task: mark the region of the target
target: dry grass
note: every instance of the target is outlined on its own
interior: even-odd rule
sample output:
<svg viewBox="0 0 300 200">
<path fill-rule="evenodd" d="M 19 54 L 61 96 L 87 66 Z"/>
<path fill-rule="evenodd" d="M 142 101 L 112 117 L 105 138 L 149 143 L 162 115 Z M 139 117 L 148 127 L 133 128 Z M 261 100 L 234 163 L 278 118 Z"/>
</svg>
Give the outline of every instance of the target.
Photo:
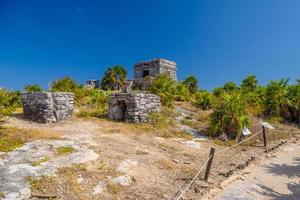
<svg viewBox="0 0 300 200">
<path fill-rule="evenodd" d="M 24 141 L 30 141 L 40 139 L 60 139 L 60 135 L 56 132 L 50 131 L 41 130 L 33 129 L 24 129 L 13 127 L 6 126 L 0 128 L 0 134 L 4 136 L 19 138 Z"/>
<path fill-rule="evenodd" d="M 121 191 L 121 186 L 117 184 L 109 183 L 107 186 L 108 193 L 109 192 L 113 194 L 116 195 Z"/>
<path fill-rule="evenodd" d="M 59 139 L 60 137 L 59 133 L 54 132 L 41 130 L 31 129 L 23 129 L 14 127 L 6 126 L 0 126 L 0 151 L 9 152 L 7 151 L 12 151 L 19 147 L 23 146 L 24 143 L 39 139 Z"/>
<path fill-rule="evenodd" d="M 164 169 L 171 170 L 175 169 L 176 166 L 175 165 L 172 161 L 165 159 L 161 159 L 157 161 L 157 164 Z"/>
</svg>

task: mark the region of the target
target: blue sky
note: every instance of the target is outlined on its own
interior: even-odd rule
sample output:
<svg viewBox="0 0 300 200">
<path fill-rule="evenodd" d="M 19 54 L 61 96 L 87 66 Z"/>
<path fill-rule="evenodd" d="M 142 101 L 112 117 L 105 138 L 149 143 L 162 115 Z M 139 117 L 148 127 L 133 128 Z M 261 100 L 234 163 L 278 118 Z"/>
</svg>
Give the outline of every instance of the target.
<svg viewBox="0 0 300 200">
<path fill-rule="evenodd" d="M 47 89 L 49 83 L 59 77 L 70 76 L 83 84 L 87 79 L 100 78 L 108 66 L 119 64 L 125 66 L 128 70 L 131 79 L 133 75 L 133 65 L 137 62 L 159 57 L 166 58 L 177 62 L 179 80 L 191 74 L 197 76 L 201 89 L 211 89 L 221 85 L 228 81 L 240 82 L 243 78 L 250 74 L 256 74 L 261 84 L 265 84 L 270 80 L 284 78 L 289 78 L 293 80 L 300 77 L 300 1 L 296 0 L 209 0 L 205 1 L 197 0 L 106 0 L 0 0 L 0 86 L 12 89 L 21 89 L 26 84 L 39 84 Z"/>
</svg>

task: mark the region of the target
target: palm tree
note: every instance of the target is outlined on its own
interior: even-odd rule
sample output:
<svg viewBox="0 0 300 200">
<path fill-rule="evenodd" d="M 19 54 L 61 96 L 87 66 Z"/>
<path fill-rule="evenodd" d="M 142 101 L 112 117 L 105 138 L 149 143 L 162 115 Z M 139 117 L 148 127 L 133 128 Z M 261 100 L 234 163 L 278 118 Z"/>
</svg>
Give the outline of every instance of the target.
<svg viewBox="0 0 300 200">
<path fill-rule="evenodd" d="M 190 92 L 192 93 L 196 93 L 198 90 L 198 81 L 196 77 L 194 76 L 188 76 L 183 82 L 183 84 L 187 86 L 188 87 Z"/>
<path fill-rule="evenodd" d="M 120 65 L 115 65 L 113 68 L 109 68 L 107 69 L 103 78 L 101 82 L 101 85 L 102 89 L 107 90 L 120 90 L 121 87 L 125 84 L 127 75 L 127 70 L 123 67 Z"/>
<path fill-rule="evenodd" d="M 289 107 L 293 105 L 289 97 L 289 83 L 288 85 L 289 80 L 287 79 L 282 79 L 278 81 L 272 81 L 267 85 L 265 93 L 264 106 L 265 106 L 264 113 L 266 116 L 270 117 L 272 116 L 281 117 L 284 119 L 288 119 L 290 118 L 289 113 Z"/>
</svg>

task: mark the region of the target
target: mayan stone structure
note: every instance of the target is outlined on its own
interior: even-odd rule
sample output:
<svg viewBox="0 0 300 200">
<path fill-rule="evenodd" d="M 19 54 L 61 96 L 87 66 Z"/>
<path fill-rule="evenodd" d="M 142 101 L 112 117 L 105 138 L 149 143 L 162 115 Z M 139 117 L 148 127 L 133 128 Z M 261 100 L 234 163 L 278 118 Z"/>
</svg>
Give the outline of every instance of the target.
<svg viewBox="0 0 300 200">
<path fill-rule="evenodd" d="M 86 84 L 85 87 L 93 89 L 98 88 L 100 88 L 100 81 L 98 80 L 92 79 L 87 81 L 86 80 Z"/>
<path fill-rule="evenodd" d="M 115 120 L 125 121 L 135 123 L 144 123 L 148 121 L 149 113 L 152 112 L 160 112 L 161 108 L 161 104 L 160 99 L 157 95 L 143 92 L 133 92 L 129 93 L 114 93 L 110 95 L 109 106 L 109 118 Z"/>
<path fill-rule="evenodd" d="M 23 112 L 25 117 L 31 120 L 41 123 L 45 123 L 58 122 L 62 120 L 67 119 L 73 114 L 74 106 L 74 93 L 58 92 L 33 92 L 31 93 L 21 93 L 21 97 L 23 105 Z"/>
<path fill-rule="evenodd" d="M 134 67 L 135 68 L 134 77 L 135 79 L 139 79 L 144 78 L 148 76 L 154 77 L 160 74 L 164 74 L 165 73 L 170 74 L 171 77 L 175 80 L 177 80 L 177 66 L 175 62 L 164 59 L 159 58 L 157 59 L 156 59 L 149 61 L 137 63 Z"/>
</svg>

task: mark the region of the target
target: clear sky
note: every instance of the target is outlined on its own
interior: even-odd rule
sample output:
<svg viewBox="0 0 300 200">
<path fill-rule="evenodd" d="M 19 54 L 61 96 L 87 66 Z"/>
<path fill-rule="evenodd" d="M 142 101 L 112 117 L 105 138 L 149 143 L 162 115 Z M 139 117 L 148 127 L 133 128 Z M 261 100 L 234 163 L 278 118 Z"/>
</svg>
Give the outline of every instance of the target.
<svg viewBox="0 0 300 200">
<path fill-rule="evenodd" d="M 256 74 L 261 84 L 265 84 L 271 79 L 290 78 L 294 80 L 300 77 L 300 0 L 143 0 L 25 0 L 0 0 L 0 86 L 12 89 L 20 89 L 26 84 L 40 84 L 46 89 L 49 82 L 66 75 L 73 77 L 80 83 L 84 83 L 86 79 L 100 78 L 108 66 L 120 64 L 128 68 L 129 78 L 133 78 L 133 65 L 137 62 L 159 57 L 166 58 L 178 63 L 178 78 L 182 79 L 190 74 L 198 77 L 200 89 L 210 89 L 223 84 L 227 81 L 233 81 L 238 83 L 249 74 Z"/>
</svg>

